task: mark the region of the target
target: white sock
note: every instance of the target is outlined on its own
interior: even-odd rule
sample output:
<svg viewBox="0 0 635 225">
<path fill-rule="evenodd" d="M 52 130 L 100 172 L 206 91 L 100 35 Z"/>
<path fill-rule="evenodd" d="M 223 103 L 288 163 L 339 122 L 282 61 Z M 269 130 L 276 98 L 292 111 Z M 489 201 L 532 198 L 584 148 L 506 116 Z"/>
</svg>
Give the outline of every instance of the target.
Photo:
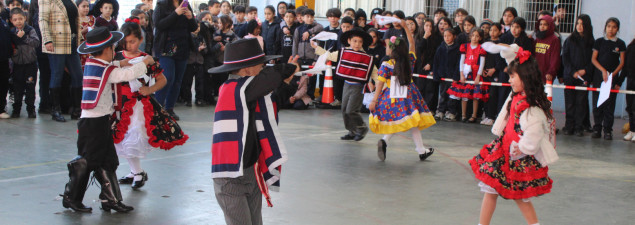
<svg viewBox="0 0 635 225">
<path fill-rule="evenodd" d="M 410 130 L 412 134 L 413 141 L 415 142 L 416 150 L 419 154 L 424 154 L 430 151 L 424 146 L 420 131 L 416 126 L 415 128 L 411 128 Z"/>
<path fill-rule="evenodd" d="M 382 139 L 386 142 L 387 142 L 391 139 L 394 134 L 386 134 Z"/>
<path fill-rule="evenodd" d="M 141 167 L 139 158 L 129 158 L 127 159 L 132 173 L 134 174 L 138 174 L 144 171 L 143 170 Z M 133 174 L 135 182 L 136 181 L 140 181 L 142 178 L 142 176 L 134 176 Z"/>
</svg>

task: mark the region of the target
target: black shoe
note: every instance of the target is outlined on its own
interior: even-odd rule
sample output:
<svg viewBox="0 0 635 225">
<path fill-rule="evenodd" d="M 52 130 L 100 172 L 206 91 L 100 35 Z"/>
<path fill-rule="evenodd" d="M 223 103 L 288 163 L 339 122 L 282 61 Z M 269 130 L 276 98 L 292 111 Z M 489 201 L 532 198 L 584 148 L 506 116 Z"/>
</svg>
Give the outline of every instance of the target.
<svg viewBox="0 0 635 225">
<path fill-rule="evenodd" d="M 185 104 L 185 106 L 190 107 L 192 107 L 192 102 L 191 101 L 187 101 Z"/>
<path fill-rule="evenodd" d="M 601 131 L 594 131 L 591 137 L 594 138 L 601 138 Z"/>
<path fill-rule="evenodd" d="M 117 181 L 121 184 L 132 184 L 134 177 L 135 176 L 131 177 L 126 176 L 122 177 Z M 133 175 L 135 175 L 132 172 L 130 173 Z"/>
<path fill-rule="evenodd" d="M 584 131 L 582 130 L 576 130 L 575 133 L 575 135 L 579 137 L 583 137 L 584 135 Z"/>
<path fill-rule="evenodd" d="M 19 118 L 20 116 L 20 112 L 18 111 L 19 112 L 13 111 L 12 115 L 11 113 L 11 118 Z"/>
<path fill-rule="evenodd" d="M 606 140 L 610 140 L 614 139 L 612 137 L 612 133 L 610 132 L 605 132 L 604 135 L 604 139 Z"/>
<path fill-rule="evenodd" d="M 176 115 L 174 111 L 172 110 L 174 109 L 169 109 L 167 110 L 171 117 L 173 117 L 174 120 L 179 121 L 180 119 L 180 117 Z"/>
<path fill-rule="evenodd" d="M 386 150 L 387 146 L 386 142 L 382 139 L 381 138 L 378 142 L 378 150 L 377 154 L 380 161 L 385 161 L 386 157 Z"/>
<path fill-rule="evenodd" d="M 64 198 L 62 203 L 64 208 L 69 208 L 77 212 L 92 212 L 92 208 L 90 207 L 85 206 L 84 204 L 80 202 L 78 203 L 74 203 L 69 200 L 66 198 Z"/>
<path fill-rule="evenodd" d="M 429 148 L 429 150 L 428 148 L 429 152 L 423 154 L 419 154 L 420 161 L 424 161 L 426 159 L 434 153 L 434 148 Z"/>
<path fill-rule="evenodd" d="M 341 140 L 354 140 L 356 136 L 355 135 L 351 135 L 350 133 L 348 134 L 347 134 L 343 136 L 340 137 Z"/>
<path fill-rule="evenodd" d="M 134 189 L 137 189 L 143 187 L 145 183 L 148 179 L 147 173 L 145 171 L 134 175 L 137 176 L 142 176 L 142 179 L 139 181 L 133 181 L 132 185 L 130 186 Z"/>
<path fill-rule="evenodd" d="M 102 202 L 101 204 L 101 208 L 102 210 L 110 212 L 111 209 L 116 211 L 119 212 L 126 213 L 133 210 L 134 209 L 133 207 L 124 205 L 121 201 L 115 203 L 113 202 L 108 202 L 110 201 L 106 202 Z"/>
<path fill-rule="evenodd" d="M 361 135 L 361 134 L 359 135 L 355 135 L 353 140 L 356 141 L 360 141 L 364 139 L 365 137 L 365 135 Z"/>
</svg>

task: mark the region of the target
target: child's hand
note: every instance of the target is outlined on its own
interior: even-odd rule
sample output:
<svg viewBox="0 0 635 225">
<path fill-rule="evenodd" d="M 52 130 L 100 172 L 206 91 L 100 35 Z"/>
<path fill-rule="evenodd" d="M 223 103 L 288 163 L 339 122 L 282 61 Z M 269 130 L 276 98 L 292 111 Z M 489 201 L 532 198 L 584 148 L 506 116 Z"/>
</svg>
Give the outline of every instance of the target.
<svg viewBox="0 0 635 225">
<path fill-rule="evenodd" d="M 425 65 L 423 69 L 426 71 L 429 71 L 431 68 L 430 64 L 426 64 L 428 65 Z"/>
<path fill-rule="evenodd" d="M 214 41 L 219 42 L 223 39 L 222 38 L 221 36 L 216 36 L 215 38 L 214 36 Z"/>
<path fill-rule="evenodd" d="M 617 90 L 618 90 L 622 87 L 619 85 L 615 85 L 614 89 Z"/>
<path fill-rule="evenodd" d="M 376 100 L 373 100 L 369 105 L 368 107 L 370 112 L 373 112 L 374 113 L 376 108 L 377 102 Z"/>
<path fill-rule="evenodd" d="M 186 7 L 185 13 L 184 13 L 187 19 L 192 19 L 193 17 L 193 16 L 192 12 L 188 9 Z"/>
<path fill-rule="evenodd" d="M 466 81 L 464 76 L 461 76 L 460 78 L 460 82 L 461 84 L 465 84 L 465 80 Z"/>
<path fill-rule="evenodd" d="M 182 7 L 180 4 L 179 7 L 176 8 L 175 11 L 177 14 L 178 15 L 183 15 L 187 9 L 188 8 Z"/>
<path fill-rule="evenodd" d="M 550 74 L 546 74 L 546 80 L 549 81 L 553 81 L 553 76 Z"/>
<path fill-rule="evenodd" d="M 294 104 L 296 100 L 295 97 L 291 96 L 289 99 L 289 102 L 293 104 L 293 102 Z"/>
<path fill-rule="evenodd" d="M 283 33 L 286 35 L 289 35 L 290 33 L 290 31 L 288 27 L 284 27 L 283 29 Z"/>
<path fill-rule="evenodd" d="M 608 78 L 608 73 L 605 69 L 603 72 L 602 70 L 603 81 L 606 82 L 607 82 Z"/>
<path fill-rule="evenodd" d="M 205 49 L 206 47 L 204 43 L 201 43 L 199 46 L 198 50 L 199 52 Z"/>
<path fill-rule="evenodd" d="M 480 75 L 476 77 L 474 81 L 474 85 L 479 85 L 480 81 Z"/>
<path fill-rule="evenodd" d="M 305 41 L 309 39 L 310 35 L 308 31 L 306 32 L 304 32 L 302 38 L 303 41 Z"/>
<path fill-rule="evenodd" d="M 151 88 L 147 86 L 142 86 L 144 87 L 140 87 L 138 92 L 142 95 L 145 96 L 151 95 L 152 93 Z"/>
<path fill-rule="evenodd" d="M 220 46 L 220 51 L 224 51 L 225 49 L 225 45 L 221 43 L 220 44 L 221 48 Z"/>
<path fill-rule="evenodd" d="M 24 36 L 25 32 L 21 29 L 22 30 L 17 30 L 19 31 L 15 34 L 20 38 L 22 38 Z"/>
<path fill-rule="evenodd" d="M 129 63 L 129 60 L 131 59 L 123 59 L 125 60 L 121 60 L 120 63 L 120 67 L 123 67 L 129 66 L 133 65 Z"/>
<path fill-rule="evenodd" d="M 314 41 L 310 41 L 311 47 L 315 49 L 318 47 Z"/>
<path fill-rule="evenodd" d="M 495 68 L 492 68 L 487 70 L 487 75 L 489 76 L 493 76 L 495 74 L 496 70 Z"/>
<path fill-rule="evenodd" d="M 514 157 L 521 155 L 522 153 L 519 148 L 517 144 L 515 145 L 510 145 L 512 146 L 509 146 L 513 148 L 510 153 L 511 156 Z"/>
<path fill-rule="evenodd" d="M 147 65 L 151 65 L 155 64 L 155 62 L 152 56 L 148 55 L 143 58 L 143 62 Z"/>
</svg>

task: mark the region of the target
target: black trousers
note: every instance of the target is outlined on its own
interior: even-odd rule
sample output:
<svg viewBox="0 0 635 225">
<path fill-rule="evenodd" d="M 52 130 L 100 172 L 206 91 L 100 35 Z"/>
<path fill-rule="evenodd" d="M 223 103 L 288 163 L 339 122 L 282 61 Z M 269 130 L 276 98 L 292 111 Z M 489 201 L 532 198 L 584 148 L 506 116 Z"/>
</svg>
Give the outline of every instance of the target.
<svg viewBox="0 0 635 225">
<path fill-rule="evenodd" d="M 192 85 L 195 78 L 196 80 L 195 89 L 196 97 L 195 95 L 196 100 L 203 100 L 205 95 L 205 89 L 206 84 L 209 85 L 209 76 L 205 76 L 206 74 L 204 68 L 202 64 L 188 64 L 183 78 L 180 92 L 180 96 L 182 100 L 192 102 Z"/>
<path fill-rule="evenodd" d="M 345 81 L 343 78 L 335 74 L 335 69 L 333 69 L 333 82 L 334 98 L 340 101 L 341 103 L 343 96 L 343 92 Z M 323 88 L 323 83 L 325 82 L 322 82 L 321 89 L 320 89 L 322 92 Z"/>
<path fill-rule="evenodd" d="M 6 112 L 6 107 L 7 103 L 6 99 L 8 91 L 9 85 L 10 70 L 9 69 L 9 61 L 7 60 L 3 60 L 5 61 L 0 60 L 0 113 Z"/>
<path fill-rule="evenodd" d="M 421 78 L 415 78 L 415 83 L 419 89 L 420 92 L 431 112 L 434 113 L 438 110 L 437 109 L 439 102 L 439 82 L 435 81 L 431 79 Z"/>
<path fill-rule="evenodd" d="M 213 96 L 218 96 L 220 87 L 228 79 L 229 73 L 221 73 L 217 74 L 210 74 L 212 89 L 213 94 L 212 94 L 212 98 L 213 98 Z M 212 103 L 213 99 L 207 99 L 205 99 L 207 100 Z"/>
<path fill-rule="evenodd" d="M 38 68 L 36 62 L 29 64 L 14 64 L 13 75 L 12 73 L 14 95 L 13 112 L 20 112 L 22 105 L 22 100 L 25 95 L 26 97 L 25 102 L 27 106 L 27 112 L 35 113 L 35 89 L 37 81 L 37 72 Z"/>
<path fill-rule="evenodd" d="M 112 135 L 110 115 L 94 118 L 80 118 L 78 122 L 78 137 L 77 144 L 78 154 L 87 160 L 88 165 L 96 167 L 101 167 L 109 171 L 115 171 L 119 164 L 118 158 L 116 152 Z"/>
<path fill-rule="evenodd" d="M 582 130 L 584 129 L 584 124 L 585 118 L 588 118 L 589 111 L 588 108 L 588 91 L 564 89 L 565 105 L 565 112 L 566 114 L 565 127 L 571 131 Z M 581 86 L 586 87 L 581 80 L 576 80 L 572 78 L 565 78 L 564 83 L 568 86 Z"/>
<path fill-rule="evenodd" d="M 39 80 L 39 94 L 40 98 L 39 107 L 41 109 L 50 109 L 51 105 L 50 95 L 49 91 L 49 87 L 51 78 L 51 74 L 50 63 L 47 55 L 43 54 L 42 56 L 38 56 L 38 68 L 40 72 L 38 82 Z"/>
<path fill-rule="evenodd" d="M 489 97 L 488 101 L 483 104 L 483 109 L 486 117 L 490 119 L 495 119 L 498 115 L 499 111 L 498 110 L 498 98 L 499 86 L 489 86 Z M 498 82 L 492 77 L 483 77 L 484 81 L 489 82 Z"/>
<path fill-rule="evenodd" d="M 606 133 L 611 133 L 613 129 L 614 119 L 615 105 L 616 101 L 617 93 L 611 93 L 608 99 L 599 107 L 597 107 L 597 103 L 599 98 L 599 92 L 593 92 L 593 111 L 594 123 L 593 129 L 596 131 L 602 131 L 602 130 Z"/>
<path fill-rule="evenodd" d="M 457 101 L 450 98 L 448 92 L 447 94 L 447 90 L 451 87 L 451 82 L 449 82 L 441 81 L 439 86 L 440 94 L 439 103 L 437 108 L 438 112 L 444 113 L 447 112 L 456 115 L 457 111 Z"/>
<path fill-rule="evenodd" d="M 635 132 L 635 95 L 626 95 L 626 110 L 628 114 L 629 117 L 630 129 L 631 132 Z M 630 90 L 635 90 L 635 81 L 630 81 L 627 85 L 627 89 Z"/>
</svg>

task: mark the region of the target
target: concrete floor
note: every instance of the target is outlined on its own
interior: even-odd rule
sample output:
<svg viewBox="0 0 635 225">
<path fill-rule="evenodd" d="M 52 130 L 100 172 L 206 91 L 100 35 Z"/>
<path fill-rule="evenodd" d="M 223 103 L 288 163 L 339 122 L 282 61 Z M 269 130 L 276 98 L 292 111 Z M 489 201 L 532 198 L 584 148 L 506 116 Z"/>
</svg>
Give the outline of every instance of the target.
<svg viewBox="0 0 635 225">
<path fill-rule="evenodd" d="M 402 134 L 393 138 L 389 144 L 386 162 L 380 162 L 376 155 L 376 144 L 381 135 L 370 134 L 361 142 L 340 141 L 338 137 L 345 134 L 339 110 L 311 110 L 307 111 L 284 111 L 280 113 L 280 127 L 289 152 L 289 161 L 283 167 L 281 192 L 272 193 L 274 208 L 263 208 L 264 224 L 477 224 L 482 195 L 467 162 L 484 145 L 493 139 L 488 127 L 471 124 L 441 122 L 423 132 L 425 143 L 438 149 L 425 163 L 419 161 L 409 134 Z M 135 210 L 128 214 L 108 213 L 99 210 L 97 185 L 90 186 L 83 203 L 94 208 L 92 214 L 75 213 L 63 208 L 59 196 L 68 178 L 65 164 L 76 154 L 76 120 L 65 123 L 53 122 L 47 114 L 34 120 L 25 118 L 0 120 L 0 224 L 224 224 L 223 215 L 215 200 L 210 173 L 210 150 L 213 107 L 188 108 L 181 106 L 175 109 L 182 119 L 180 123 L 190 138 L 186 145 L 167 152 L 153 151 L 141 163 L 150 176 L 147 185 L 135 192 L 127 184 L 121 187 L 125 203 L 134 206 Z M 555 182 L 551 193 L 533 201 L 541 224 L 633 224 L 635 196 L 635 143 L 621 141 L 621 136 L 616 132 L 614 141 L 594 140 L 589 137 L 559 136 L 557 150 L 562 159 L 550 167 L 550 175 Z M 524 224 L 524 220 L 514 202 L 500 199 L 492 224 Z M 119 177 L 130 171 L 123 158 L 118 171 Z M 615 126 L 623 124 L 624 120 L 617 120 Z"/>
</svg>

